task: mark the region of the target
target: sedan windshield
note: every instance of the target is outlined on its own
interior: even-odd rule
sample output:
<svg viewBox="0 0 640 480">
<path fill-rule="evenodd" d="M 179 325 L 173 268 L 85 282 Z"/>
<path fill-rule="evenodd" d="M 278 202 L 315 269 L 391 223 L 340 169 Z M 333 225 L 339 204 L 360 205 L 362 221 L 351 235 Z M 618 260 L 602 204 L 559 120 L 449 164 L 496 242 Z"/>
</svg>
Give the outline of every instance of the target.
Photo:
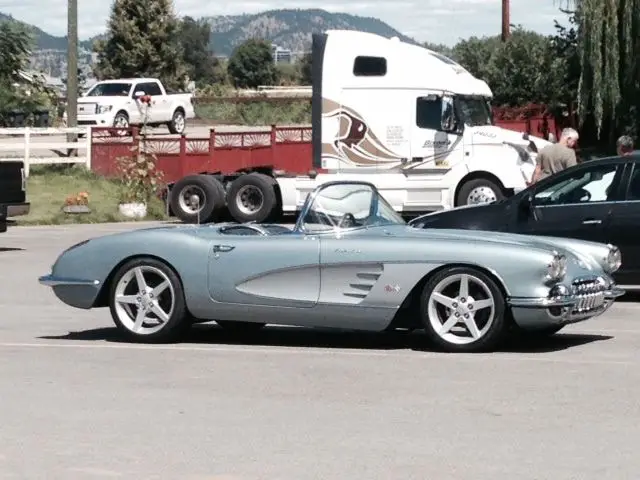
<svg viewBox="0 0 640 480">
<path fill-rule="evenodd" d="M 486 99 L 481 97 L 472 97 L 458 96 L 457 101 L 458 113 L 462 121 L 469 126 L 485 126 L 492 125 L 491 112 L 490 107 Z"/>
<path fill-rule="evenodd" d="M 131 89 L 131 83 L 98 83 L 88 92 L 86 96 L 92 97 L 97 96 L 128 96 Z"/>
</svg>

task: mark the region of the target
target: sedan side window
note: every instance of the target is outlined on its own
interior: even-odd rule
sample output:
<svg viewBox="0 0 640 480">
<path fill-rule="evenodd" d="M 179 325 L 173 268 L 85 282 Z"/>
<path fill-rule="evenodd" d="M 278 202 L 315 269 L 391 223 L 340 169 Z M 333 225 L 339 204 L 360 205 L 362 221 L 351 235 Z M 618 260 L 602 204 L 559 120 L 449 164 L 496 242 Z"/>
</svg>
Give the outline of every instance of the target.
<svg viewBox="0 0 640 480">
<path fill-rule="evenodd" d="M 614 193 L 611 189 L 619 167 L 618 165 L 594 165 L 593 168 L 579 171 L 568 177 L 564 177 L 560 180 L 540 190 L 535 194 L 534 201 L 535 205 L 543 206 L 548 205 L 578 204 L 608 201 Z"/>
</svg>

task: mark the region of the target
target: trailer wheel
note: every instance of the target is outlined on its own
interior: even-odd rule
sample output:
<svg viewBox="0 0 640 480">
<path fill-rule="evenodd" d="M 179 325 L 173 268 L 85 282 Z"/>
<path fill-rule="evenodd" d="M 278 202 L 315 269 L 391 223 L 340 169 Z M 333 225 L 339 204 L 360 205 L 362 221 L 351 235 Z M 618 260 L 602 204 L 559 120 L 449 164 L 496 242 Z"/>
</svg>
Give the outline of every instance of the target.
<svg viewBox="0 0 640 480">
<path fill-rule="evenodd" d="M 504 195 L 502 188 L 493 181 L 485 178 L 476 178 L 465 182 L 460 188 L 456 200 L 456 206 L 490 203 L 491 202 L 503 199 Z"/>
<path fill-rule="evenodd" d="M 275 187 L 277 183 L 272 177 L 258 173 L 253 173 L 242 175 L 232 182 L 228 192 L 228 209 L 230 214 L 236 221 L 241 223 L 254 221 L 259 223 L 268 220 L 277 212 L 278 206 L 278 199 Z"/>
<path fill-rule="evenodd" d="M 191 175 L 183 178 L 176 182 L 171 190 L 170 197 L 170 206 L 175 216 L 185 223 L 204 223 L 215 222 L 222 212 L 225 206 L 225 194 L 223 184 L 212 176 L 206 175 Z"/>
</svg>

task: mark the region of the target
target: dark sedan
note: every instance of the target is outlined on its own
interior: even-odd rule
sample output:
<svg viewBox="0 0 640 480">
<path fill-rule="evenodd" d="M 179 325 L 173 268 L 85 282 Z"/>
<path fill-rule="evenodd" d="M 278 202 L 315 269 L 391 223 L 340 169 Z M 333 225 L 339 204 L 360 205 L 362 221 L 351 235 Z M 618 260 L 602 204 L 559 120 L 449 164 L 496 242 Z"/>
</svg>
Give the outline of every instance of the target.
<svg viewBox="0 0 640 480">
<path fill-rule="evenodd" d="M 416 228 L 455 228 L 565 237 L 615 244 L 620 248 L 622 256 L 622 266 L 613 276 L 621 287 L 630 290 L 640 290 L 640 154 L 635 153 L 631 155 L 601 158 L 584 162 L 545 179 L 511 197 L 492 203 L 460 207 L 436 212 L 415 218 L 409 223 Z"/>
</svg>

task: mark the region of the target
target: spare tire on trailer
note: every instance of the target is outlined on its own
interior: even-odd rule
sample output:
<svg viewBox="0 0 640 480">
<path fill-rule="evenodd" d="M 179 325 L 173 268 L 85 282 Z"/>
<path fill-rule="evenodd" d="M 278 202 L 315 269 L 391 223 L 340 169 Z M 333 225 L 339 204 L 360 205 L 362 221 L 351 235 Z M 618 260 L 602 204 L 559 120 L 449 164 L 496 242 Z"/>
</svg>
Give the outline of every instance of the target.
<svg viewBox="0 0 640 480">
<path fill-rule="evenodd" d="M 274 215 L 278 213 L 279 205 L 278 196 L 276 192 L 277 181 L 274 178 L 264 174 L 259 173 L 244 174 L 233 181 L 228 191 L 227 198 L 228 210 L 232 217 L 238 222 L 262 222 L 272 219 Z"/>
<path fill-rule="evenodd" d="M 171 190 L 169 202 L 174 215 L 185 223 L 205 223 L 214 222 L 218 219 L 225 207 L 225 193 L 224 188 L 221 182 L 212 176 L 206 175 L 189 175 L 176 182 Z"/>
</svg>

